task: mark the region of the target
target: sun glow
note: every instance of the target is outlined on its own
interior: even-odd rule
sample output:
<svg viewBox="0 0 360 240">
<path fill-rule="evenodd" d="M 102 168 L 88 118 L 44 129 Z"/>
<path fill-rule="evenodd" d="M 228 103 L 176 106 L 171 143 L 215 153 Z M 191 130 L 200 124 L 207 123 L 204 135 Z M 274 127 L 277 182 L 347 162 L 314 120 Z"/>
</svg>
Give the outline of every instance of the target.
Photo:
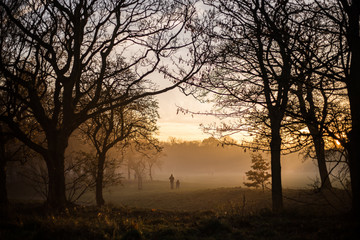
<svg viewBox="0 0 360 240">
<path fill-rule="evenodd" d="M 211 104 L 201 103 L 192 97 L 190 96 L 186 96 L 180 92 L 176 89 L 159 95 L 155 97 L 159 100 L 159 112 L 160 118 L 158 121 L 159 130 L 158 139 L 162 141 L 167 141 L 171 136 L 178 139 L 191 141 L 198 140 L 202 140 L 209 137 L 210 135 L 203 132 L 199 124 L 209 124 L 217 120 L 215 117 L 178 113 L 177 110 L 178 107 L 182 107 L 196 112 L 203 112 L 211 109 Z"/>
<path fill-rule="evenodd" d="M 336 140 L 333 142 L 335 142 L 335 146 L 338 147 L 342 146 L 341 145 L 340 141 Z"/>
</svg>

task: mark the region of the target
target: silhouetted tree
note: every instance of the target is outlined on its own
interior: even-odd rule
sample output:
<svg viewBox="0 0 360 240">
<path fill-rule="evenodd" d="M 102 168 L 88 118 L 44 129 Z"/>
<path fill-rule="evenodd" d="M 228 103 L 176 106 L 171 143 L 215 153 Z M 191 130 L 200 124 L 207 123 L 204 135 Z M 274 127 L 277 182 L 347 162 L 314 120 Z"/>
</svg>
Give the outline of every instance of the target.
<svg viewBox="0 0 360 240">
<path fill-rule="evenodd" d="M 327 110 L 327 102 L 325 101 L 322 107 L 323 111 L 322 119 L 318 118 L 320 110 L 315 108 L 317 107 L 315 104 L 313 90 L 309 84 L 306 87 L 306 98 L 304 98 L 304 94 L 302 86 L 298 86 L 296 93 L 299 102 L 299 106 L 300 112 L 309 131 L 312 138 L 314 148 L 315 148 L 317 163 L 319 170 L 320 177 L 321 181 L 321 187 L 327 189 L 331 188 L 331 183 L 329 178 L 329 174 L 327 170 L 326 164 L 325 153 L 325 144 L 324 140 L 325 130 L 323 126 L 325 122 Z M 306 107 L 309 106 L 309 108 Z"/>
<path fill-rule="evenodd" d="M 22 143 L 17 140 L 10 129 L 4 124 L 0 123 L 0 216 L 6 217 L 7 210 L 8 206 L 7 182 L 7 174 L 8 164 L 11 162 L 16 162 L 20 164 L 24 164 L 26 162 L 31 158 L 32 154 L 30 150 Z"/>
<path fill-rule="evenodd" d="M 159 149 L 152 149 L 146 153 L 146 159 L 147 167 L 149 175 L 150 180 L 153 181 L 153 170 L 154 166 L 157 166 L 159 168 L 160 168 L 162 164 L 161 157 L 165 156 L 164 155 L 161 150 L 160 152 Z"/>
<path fill-rule="evenodd" d="M 294 62 L 296 62 L 296 71 L 300 77 L 296 82 L 291 90 L 295 97 L 291 98 L 291 103 L 288 107 L 288 115 L 292 118 L 286 122 L 291 135 L 295 138 L 299 137 L 297 143 L 294 140 L 294 145 L 299 145 L 299 149 L 309 144 L 314 150 L 321 180 L 323 188 L 331 188 L 325 157 L 326 146 L 325 141 L 329 141 L 329 137 L 344 135 L 347 131 L 338 134 L 340 129 L 332 127 L 334 121 L 333 114 L 343 115 L 343 109 L 348 107 L 348 100 L 346 97 L 345 84 L 340 81 L 338 81 L 344 73 L 346 66 L 341 66 L 340 62 L 345 63 L 346 59 L 339 60 L 339 52 L 346 50 L 340 46 L 334 34 L 337 30 L 333 25 L 330 27 L 326 19 L 321 12 L 321 8 L 313 1 L 309 1 L 302 5 L 303 17 L 297 20 L 302 31 L 294 36 L 297 40 L 297 50 L 294 56 Z M 294 4 L 301 4 L 299 1 Z M 307 127 L 307 131 L 303 130 Z M 325 29 L 328 27 L 332 29 Z"/>
<path fill-rule="evenodd" d="M 85 121 L 112 108 L 124 106 L 146 96 L 158 94 L 174 88 L 189 79 L 197 73 L 206 57 L 205 45 L 200 46 L 195 32 L 189 31 L 180 37 L 195 14 L 195 10 L 188 1 L 175 1 L 165 2 L 157 0 L 146 1 L 140 0 L 71 1 L 65 0 L 43 1 L 17 1 L 1 0 L 2 25 L 12 27 L 2 28 L 0 43 L 1 50 L 0 59 L 0 73 L 6 84 L 0 84 L 1 92 L 7 92 L 12 100 L 16 99 L 21 106 L 29 109 L 28 116 L 34 119 L 44 140 L 39 142 L 34 139 L 23 126 L 20 115 L 12 113 L 1 118 L 21 141 L 41 155 L 46 163 L 49 176 L 49 193 L 47 201 L 53 208 L 62 208 L 66 204 L 64 166 L 64 154 L 70 135 Z M 162 88 L 157 88 L 147 80 L 158 72 L 173 81 L 165 81 Z M 135 79 L 122 78 L 124 71 L 134 71 Z M 147 82 L 139 92 L 139 83 Z M 168 67 L 169 62 L 174 63 L 172 68 Z"/>
<path fill-rule="evenodd" d="M 145 174 L 145 170 L 146 166 L 145 157 L 133 147 L 129 147 L 127 151 L 126 157 L 128 166 L 129 168 L 130 169 L 134 171 L 135 175 L 138 185 L 138 190 L 142 190 L 142 188 L 143 178 Z"/>
<path fill-rule="evenodd" d="M 266 148 L 270 148 L 271 154 L 272 191 L 273 211 L 281 210 L 283 206 L 282 193 L 280 154 L 282 150 L 282 128 L 290 93 L 290 89 L 298 77 L 295 71 L 295 64 L 293 57 L 296 47 L 297 39 L 293 37 L 299 30 L 295 20 L 301 16 L 301 11 L 294 5 L 287 1 L 248 1 L 239 0 L 235 1 L 203 1 L 212 8 L 207 15 L 209 25 L 199 30 L 217 39 L 218 45 L 213 47 L 214 53 L 213 64 L 209 66 L 208 73 L 204 71 L 202 78 L 193 80 L 191 84 L 204 89 L 207 94 L 214 96 L 213 101 L 216 107 L 223 110 L 215 114 L 221 118 L 238 118 L 230 124 L 224 123 L 214 130 L 228 133 L 250 131 L 256 135 L 265 134 Z M 200 97 L 204 96 L 204 92 L 200 92 Z"/>
<path fill-rule="evenodd" d="M 2 125 L 0 125 L 0 196 L 0 217 L 2 218 L 6 218 L 6 213 L 8 205 L 7 189 L 6 184 L 6 165 L 8 160 L 7 157 L 6 149 L 6 145 L 9 140 L 6 133 L 3 129 Z"/>
<path fill-rule="evenodd" d="M 270 163 L 266 162 L 266 161 L 262 156 L 261 154 L 252 154 L 251 157 L 252 164 L 251 166 L 252 170 L 250 170 L 245 173 L 247 177 L 250 182 L 244 182 L 244 185 L 248 187 L 254 187 L 256 188 L 261 187 L 263 192 L 264 192 L 266 185 L 269 181 L 271 177 L 271 174 L 267 173 L 270 168 Z"/>
<path fill-rule="evenodd" d="M 7 179 L 7 175 L 6 171 L 8 162 L 13 161 L 18 161 L 25 162 L 25 158 L 24 151 L 26 151 L 24 145 L 19 143 L 15 138 L 14 133 L 6 123 L 0 122 L 0 196 L 0 212 L 6 214 L 8 202 L 6 181 Z M 29 134 L 36 134 L 32 125 L 33 121 L 29 120 L 27 116 L 27 108 L 20 105 L 20 101 L 13 97 L 9 92 L 16 91 L 20 94 L 22 93 L 22 89 L 15 88 L 15 85 L 5 80 L 4 74 L 0 71 L 0 118 L 10 116 L 12 117 L 17 116 L 21 119 L 21 123 Z M 0 8 L 0 42 L 3 43 L 6 38 L 6 34 L 13 34 L 12 29 L 14 28 L 14 24 L 10 22 L 6 17 L 5 9 Z M 10 59 L 6 58 L 2 60 L 2 64 L 9 64 Z M 3 91 L 3 89 L 7 89 L 11 91 Z"/>
<path fill-rule="evenodd" d="M 125 107 L 113 108 L 106 112 L 99 115 L 95 116 L 90 120 L 84 123 L 80 128 L 81 131 L 95 149 L 96 155 L 96 173 L 95 177 L 96 187 L 95 192 L 97 205 L 100 206 L 105 203 L 102 192 L 103 192 L 103 178 L 108 151 L 113 148 L 121 142 L 130 141 L 140 136 L 145 138 L 153 134 L 157 129 L 156 125 L 157 111 L 157 102 L 148 97 L 143 99 L 135 101 Z M 123 145 L 127 143 L 122 143 Z"/>
<path fill-rule="evenodd" d="M 79 151 L 74 153 L 69 157 L 66 158 L 66 162 L 67 196 L 68 200 L 72 202 L 77 200 L 85 193 L 89 190 L 95 190 L 95 197 L 97 205 L 100 206 L 104 204 L 105 202 L 102 196 L 103 189 L 108 186 L 119 184 L 121 183 L 122 175 L 118 171 L 118 167 L 122 162 L 122 158 L 112 157 L 107 155 L 104 161 L 101 166 L 103 171 L 101 174 L 102 179 L 99 179 L 99 162 L 102 161 L 98 156 L 96 151 L 89 150 L 91 151 Z M 101 189 L 99 189 L 99 181 L 101 181 Z"/>
<path fill-rule="evenodd" d="M 22 167 L 24 168 L 19 169 L 19 175 L 23 178 L 25 183 L 29 186 L 36 192 L 39 197 L 46 200 L 48 198 L 49 192 L 49 180 L 48 171 L 46 165 L 46 164 L 41 158 L 41 156 L 36 155 L 38 156 L 32 156 L 30 160 Z"/>
<path fill-rule="evenodd" d="M 142 188 L 143 179 L 145 176 L 146 171 L 149 166 L 148 162 L 153 157 L 160 153 L 162 149 L 157 139 L 150 135 L 148 136 L 141 136 L 138 138 L 133 138 L 127 145 L 124 154 L 124 158 L 129 169 L 133 170 L 135 172 L 138 183 L 138 189 L 141 190 Z"/>
<path fill-rule="evenodd" d="M 351 124 L 351 130 L 348 134 L 348 141 L 344 146 L 348 151 L 350 174 L 352 193 L 352 211 L 358 219 L 360 216 L 360 153 L 359 149 L 360 143 L 360 86 L 359 82 L 360 76 L 360 39 L 359 35 L 360 29 L 360 1 L 355 1 L 341 0 L 323 1 L 313 0 L 316 4 L 318 13 L 322 14 L 324 20 L 322 25 L 320 26 L 328 36 L 329 40 L 329 46 L 332 51 L 324 58 L 318 59 L 323 63 L 326 70 L 325 74 L 332 77 L 334 79 L 345 83 L 350 106 Z"/>
<path fill-rule="evenodd" d="M 296 96 L 292 98 L 287 110 L 287 115 L 291 117 L 287 119 L 287 129 L 289 133 L 295 140 L 291 143 L 295 144 L 295 148 L 300 150 L 304 148 L 309 149 L 314 148 L 318 168 L 321 182 L 321 188 L 326 189 L 331 189 L 331 184 L 326 164 L 325 151 L 325 144 L 327 125 L 332 120 L 329 116 L 330 108 L 335 109 L 340 101 L 334 101 L 340 96 L 336 94 L 336 90 L 332 90 L 328 83 L 329 88 L 325 90 L 326 81 L 319 76 L 316 79 L 311 72 L 301 80 L 296 82 L 291 92 Z M 301 71 L 305 71 L 307 69 L 303 68 Z M 306 58 L 308 62 L 310 58 Z"/>
</svg>

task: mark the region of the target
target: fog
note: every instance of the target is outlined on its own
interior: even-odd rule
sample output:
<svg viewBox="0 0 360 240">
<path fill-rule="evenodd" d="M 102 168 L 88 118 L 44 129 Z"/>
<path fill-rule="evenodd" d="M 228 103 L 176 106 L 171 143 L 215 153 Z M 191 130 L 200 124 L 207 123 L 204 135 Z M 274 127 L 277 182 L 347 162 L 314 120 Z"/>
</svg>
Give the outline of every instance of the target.
<svg viewBox="0 0 360 240">
<path fill-rule="evenodd" d="M 245 173 L 251 169 L 251 152 L 245 151 L 241 148 L 234 146 L 222 146 L 215 142 L 208 139 L 201 142 L 193 141 L 189 141 L 173 143 L 164 143 L 164 147 L 163 151 L 164 155 L 161 159 L 161 163 L 160 167 L 154 169 L 154 175 L 157 180 L 162 180 L 167 181 L 170 175 L 173 174 L 175 178 L 183 182 L 202 184 L 211 187 L 244 187 L 243 182 L 247 180 Z M 305 188 L 312 184 L 316 178 L 317 174 L 317 168 L 313 161 L 309 160 L 304 161 L 301 155 L 297 154 L 291 154 L 282 156 L 282 182 L 284 188 Z M 270 161 L 270 155 L 266 152 L 260 152 L 267 161 Z"/>
<path fill-rule="evenodd" d="M 245 173 L 251 169 L 251 157 L 252 151 L 244 151 L 244 149 L 234 146 L 222 146 L 214 139 L 210 138 L 202 141 L 184 141 L 162 142 L 163 149 L 162 156 L 157 163 L 152 169 L 153 180 L 158 181 L 169 181 L 170 174 L 174 174 L 175 180 L 180 180 L 182 190 L 211 188 L 232 187 L 244 187 L 243 182 L 247 181 Z M 304 161 L 301 155 L 296 154 L 282 156 L 282 184 L 283 188 L 309 188 L 314 182 L 318 174 L 317 166 L 310 160 Z M 23 173 L 29 170 L 28 166 L 32 163 L 27 163 L 23 166 L 9 164 L 8 171 L 9 195 L 11 197 L 19 198 L 26 197 L 37 198 L 40 196 L 33 191 L 33 183 L 23 184 Z M 67 151 L 69 155 L 73 154 L 77 151 L 81 150 L 86 152 L 91 150 L 88 146 L 73 138 Z M 125 160 L 117 165 L 119 171 L 126 182 L 128 169 Z M 143 173 L 143 180 L 146 181 L 150 179 L 147 169 Z M 270 155 L 266 152 L 260 152 L 267 161 L 270 161 Z M 120 153 L 115 149 L 111 153 L 112 157 L 120 159 L 120 157 L 115 155 Z M 45 168 L 43 161 L 39 159 L 37 165 Z M 134 179 L 134 172 L 131 172 L 131 178 Z M 37 182 L 34 187 L 38 187 Z"/>
</svg>

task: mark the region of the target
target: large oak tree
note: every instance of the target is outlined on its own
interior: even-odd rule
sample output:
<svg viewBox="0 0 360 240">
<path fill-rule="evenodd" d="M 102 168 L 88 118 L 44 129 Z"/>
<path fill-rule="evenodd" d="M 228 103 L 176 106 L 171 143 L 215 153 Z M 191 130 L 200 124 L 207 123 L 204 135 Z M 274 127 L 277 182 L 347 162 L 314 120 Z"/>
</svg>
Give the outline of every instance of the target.
<svg viewBox="0 0 360 240">
<path fill-rule="evenodd" d="M 28 122 L 24 121 L 18 107 L 14 106 L 7 116 L 1 116 L 1 121 L 5 122 L 21 141 L 41 155 L 46 163 L 49 177 L 49 192 L 47 202 L 51 207 L 60 208 L 66 205 L 64 167 L 64 154 L 70 135 L 84 122 L 94 116 L 114 108 L 124 106 L 140 98 L 161 93 L 173 88 L 192 77 L 198 71 L 205 56 L 203 48 L 198 45 L 198 37 L 191 31 L 184 32 L 196 13 L 192 5 L 187 1 L 135 0 L 107 0 L 103 1 L 91 0 L 56 0 L 52 1 L 32 0 L 18 1 L 0 0 L 0 9 L 3 14 L 2 24 L 12 26 L 1 33 L 0 45 L 1 51 L 0 57 L 1 91 L 10 94 L 10 99 L 16 99 L 20 105 L 28 108 L 28 116 L 36 120 L 34 124 L 40 130 L 37 137 L 26 131 Z M 149 77 L 160 79 L 160 75 L 164 75 L 172 81 L 158 82 L 158 86 L 148 82 Z M 122 73 L 131 70 L 137 78 L 126 79 Z M 138 85 L 143 81 L 147 81 L 139 92 Z M 113 92 L 112 89 L 121 89 Z"/>
</svg>

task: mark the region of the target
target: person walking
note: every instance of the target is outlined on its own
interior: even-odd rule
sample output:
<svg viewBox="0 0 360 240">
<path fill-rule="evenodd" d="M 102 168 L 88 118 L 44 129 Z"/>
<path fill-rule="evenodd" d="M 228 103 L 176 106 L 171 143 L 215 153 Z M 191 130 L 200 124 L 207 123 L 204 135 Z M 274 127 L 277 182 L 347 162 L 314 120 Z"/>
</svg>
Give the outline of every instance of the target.
<svg viewBox="0 0 360 240">
<path fill-rule="evenodd" d="M 170 184 L 170 188 L 173 189 L 174 189 L 174 179 L 175 179 L 172 173 L 170 177 L 169 176 Z"/>
</svg>

